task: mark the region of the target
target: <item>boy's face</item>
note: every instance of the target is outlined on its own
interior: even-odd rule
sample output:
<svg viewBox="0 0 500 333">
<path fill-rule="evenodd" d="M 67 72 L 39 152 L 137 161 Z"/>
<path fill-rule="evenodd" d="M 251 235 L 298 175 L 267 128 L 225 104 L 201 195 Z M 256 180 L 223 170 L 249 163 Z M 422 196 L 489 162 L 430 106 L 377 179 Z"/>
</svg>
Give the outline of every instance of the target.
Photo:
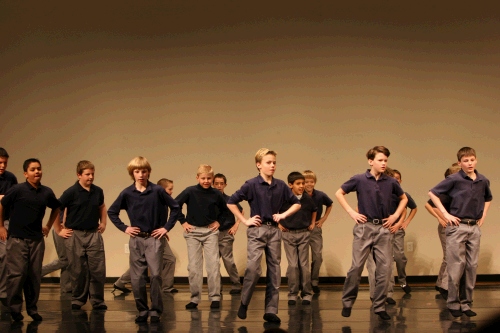
<svg viewBox="0 0 500 333">
<path fill-rule="evenodd" d="M 144 185 L 146 185 L 148 181 L 149 177 L 149 171 L 146 169 L 134 169 L 133 172 L 133 174 L 135 182 Z"/>
<path fill-rule="evenodd" d="M 395 178 L 398 182 L 400 185 L 402 181 L 401 178 L 401 177 L 398 173 L 394 173 L 393 178 Z"/>
<path fill-rule="evenodd" d="M 167 183 L 167 187 L 166 185 L 165 190 L 170 196 L 172 195 L 174 186 L 173 183 Z"/>
<path fill-rule="evenodd" d="M 34 184 L 40 184 L 40 183 L 42 176 L 42 170 L 41 165 L 37 162 L 31 162 L 28 167 L 26 172 L 24 172 L 24 175 L 29 183 Z"/>
<path fill-rule="evenodd" d="M 4 174 L 7 168 L 8 160 L 8 158 L 6 157 L 0 157 L 0 175 Z"/>
<path fill-rule="evenodd" d="M 256 165 L 260 172 L 267 176 L 273 176 L 275 172 L 276 164 L 276 157 L 271 154 L 267 154 L 269 155 L 265 155 L 262 159 L 261 162 L 257 162 Z"/>
<path fill-rule="evenodd" d="M 293 184 L 288 184 L 292 191 L 294 195 L 302 195 L 304 191 L 305 185 L 305 181 L 302 179 L 296 179 Z"/>
<path fill-rule="evenodd" d="M 315 182 L 314 178 L 305 178 L 305 191 L 309 193 L 313 191 L 315 186 Z"/>
<path fill-rule="evenodd" d="M 476 157 L 471 155 L 472 156 L 463 156 L 459 162 L 458 163 L 462 170 L 467 174 L 473 173 L 476 167 L 477 162 Z"/>
<path fill-rule="evenodd" d="M 201 186 L 205 189 L 211 188 L 213 179 L 213 174 L 209 173 L 202 173 L 198 175 L 197 174 L 196 178 Z"/>
<path fill-rule="evenodd" d="M 214 188 L 215 188 L 221 192 L 222 193 L 224 193 L 224 190 L 227 184 L 225 182 L 223 178 L 215 178 L 213 184 Z"/>
<path fill-rule="evenodd" d="M 77 174 L 77 176 L 79 180 L 80 185 L 81 185 L 84 187 L 88 187 L 93 183 L 94 177 L 94 169 L 84 169 L 82 173 L 83 174 Z"/>
<path fill-rule="evenodd" d="M 373 160 L 368 160 L 369 165 L 370 165 L 372 170 L 379 174 L 383 173 L 385 171 L 387 164 L 388 158 L 385 154 L 381 153 L 377 153 L 374 158 Z"/>
</svg>

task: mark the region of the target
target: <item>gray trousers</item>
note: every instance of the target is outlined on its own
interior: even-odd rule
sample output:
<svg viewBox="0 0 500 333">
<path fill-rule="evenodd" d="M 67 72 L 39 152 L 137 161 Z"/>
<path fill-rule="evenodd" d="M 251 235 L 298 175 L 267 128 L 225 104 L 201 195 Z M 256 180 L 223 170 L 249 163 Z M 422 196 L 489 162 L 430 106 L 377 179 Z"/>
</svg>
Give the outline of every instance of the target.
<svg viewBox="0 0 500 333">
<path fill-rule="evenodd" d="M 355 224 L 353 231 L 352 265 L 347 274 L 344 286 L 342 299 L 343 307 L 350 308 L 353 306 L 357 297 L 362 272 L 366 261 L 372 250 L 376 264 L 375 276 L 376 280 L 373 301 L 373 308 L 375 312 L 385 311 L 386 292 L 392 260 L 392 235 L 388 229 L 383 228 L 381 224 L 378 225 L 368 222 L 361 224 Z"/>
<path fill-rule="evenodd" d="M 66 252 L 68 255 L 69 268 L 72 284 L 72 304 L 76 304 L 81 306 L 85 304 L 89 298 L 92 306 L 104 305 L 104 286 L 106 278 L 105 253 L 102 236 L 96 229 L 91 231 L 87 231 L 73 230 L 73 234 L 64 241 L 66 248 Z"/>
<path fill-rule="evenodd" d="M 183 234 L 186 241 L 188 254 L 188 263 L 189 283 L 191 295 L 191 302 L 198 304 L 201 300 L 201 296 L 203 283 L 203 258 L 205 260 L 207 275 L 208 293 L 210 301 L 220 301 L 220 267 L 218 241 L 218 231 L 213 232 L 212 230 L 206 227 L 197 227 L 193 230 Z"/>
<path fill-rule="evenodd" d="M 311 232 L 306 229 L 296 232 L 294 231 L 282 232 L 282 237 L 284 248 L 288 263 L 287 274 L 289 291 L 288 298 L 290 300 L 297 300 L 299 292 L 300 286 L 302 287 L 302 299 L 311 301 L 312 297 L 311 276 L 309 268 L 309 241 Z"/>
<path fill-rule="evenodd" d="M 320 270 L 323 260 L 322 253 L 323 245 L 322 228 L 315 227 L 311 232 L 309 244 L 310 244 L 311 256 L 311 282 L 312 286 L 318 286 L 319 282 L 319 276 Z"/>
<path fill-rule="evenodd" d="M 443 257 L 438 277 L 436 282 L 436 286 L 446 290 L 448 290 L 448 274 L 447 270 L 446 253 L 446 228 L 444 227 L 440 224 L 438 224 L 438 233 L 443 252 Z"/>
<path fill-rule="evenodd" d="M 23 293 L 26 301 L 26 310 L 29 316 L 38 313 L 37 304 L 40 292 L 41 276 L 41 270 L 45 247 L 44 239 L 34 240 L 8 237 L 6 249 L 8 253 L 6 267 L 9 273 L 7 283 L 7 303 L 11 312 L 19 313 L 22 311 Z"/>
<path fill-rule="evenodd" d="M 7 240 L 4 241 L 0 240 L 0 299 L 6 299 L 7 297 L 7 287 L 6 289 L 7 281 L 7 271 L 6 264 L 7 260 L 6 251 L 6 246 Z M 4 225 L 7 230 L 9 222 L 8 221 L 4 221 Z"/>
<path fill-rule="evenodd" d="M 241 286 L 240 279 L 236 265 L 234 261 L 233 252 L 234 235 L 228 234 L 229 230 L 219 231 L 218 241 L 219 243 L 219 254 L 221 258 L 225 268 L 228 274 L 232 285 L 231 290 L 241 290 Z"/>
<path fill-rule="evenodd" d="M 68 267 L 68 259 L 66 253 L 66 249 L 65 245 L 64 238 L 59 236 L 53 228 L 52 233 L 55 247 L 58 258 L 48 264 L 42 266 L 42 277 L 55 271 L 60 270 L 60 283 L 61 293 L 67 293 L 72 292 L 72 285 L 70 273 Z"/>
<path fill-rule="evenodd" d="M 478 264 L 478 260 L 480 244 L 481 231 L 478 225 L 470 226 L 466 224 L 460 224 L 457 226 L 454 225 L 446 227 L 446 253 L 448 276 L 448 296 L 447 305 L 448 309 L 465 311 L 470 309 L 476 278 L 476 272 Z M 463 280 L 462 284 L 460 283 L 462 278 Z"/>
<path fill-rule="evenodd" d="M 129 243 L 130 255 L 129 260 L 131 281 L 132 289 L 138 311 L 140 316 L 160 316 L 163 310 L 162 294 L 161 290 L 162 286 L 161 274 L 163 250 L 165 242 L 165 238 L 157 239 L 152 237 L 146 238 L 134 237 L 130 237 Z M 148 306 L 146 283 L 146 272 L 149 268 L 150 276 L 150 296 L 152 304 L 150 309 Z"/>
<path fill-rule="evenodd" d="M 247 266 L 245 272 L 243 283 L 241 300 L 242 304 L 247 305 L 250 303 L 255 287 L 262 272 L 261 263 L 263 252 L 266 254 L 266 264 L 267 268 L 266 277 L 265 313 L 278 313 L 279 293 L 279 289 L 281 281 L 281 271 L 280 267 L 281 255 L 281 240 L 282 232 L 277 227 L 265 225 L 259 227 L 249 227 L 247 230 Z"/>
<path fill-rule="evenodd" d="M 376 267 L 375 261 L 373 257 L 373 252 L 371 252 L 366 262 L 366 266 L 368 273 L 369 288 L 370 298 L 374 299 L 376 279 L 375 275 Z M 393 297 L 394 291 L 394 276 L 392 272 L 392 263 L 390 266 L 388 282 L 387 289 L 386 288 L 387 297 Z"/>
</svg>

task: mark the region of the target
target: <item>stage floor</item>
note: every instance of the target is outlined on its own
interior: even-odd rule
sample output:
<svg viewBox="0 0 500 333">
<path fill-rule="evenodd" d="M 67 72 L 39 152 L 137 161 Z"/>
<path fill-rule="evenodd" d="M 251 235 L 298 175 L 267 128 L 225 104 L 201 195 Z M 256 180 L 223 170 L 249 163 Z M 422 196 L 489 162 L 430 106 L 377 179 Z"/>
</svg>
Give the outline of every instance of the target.
<svg viewBox="0 0 500 333">
<path fill-rule="evenodd" d="M 473 308 L 479 315 L 471 318 L 464 316 L 454 319 L 447 310 L 445 302 L 431 286 L 413 287 L 412 293 L 406 296 L 402 290 L 397 291 L 394 298 L 398 304 L 387 306 L 387 311 L 393 318 L 389 321 L 382 321 L 370 309 L 371 304 L 367 287 L 362 287 L 350 318 L 341 317 L 341 286 L 323 285 L 319 295 L 315 295 L 311 305 L 304 306 L 299 303 L 294 306 L 288 306 L 286 286 L 282 286 L 280 294 L 279 315 L 282 321 L 280 325 L 266 323 L 262 320 L 265 294 L 264 286 L 258 286 L 248 310 L 248 317 L 245 321 L 238 318 L 237 313 L 240 302 L 240 295 L 231 296 L 224 291 L 220 309 L 211 310 L 206 291 L 197 310 L 186 310 L 185 306 L 190 300 L 188 285 L 176 285 L 180 293 L 163 295 L 164 309 L 160 323 L 148 323 L 139 325 L 134 323 L 137 312 L 132 294 L 111 293 L 111 285 L 107 285 L 105 295 L 108 311 L 93 311 L 88 303 L 80 311 L 71 311 L 70 295 L 60 295 L 57 285 L 43 284 L 38 306 L 43 322 L 34 323 L 23 310 L 24 322 L 17 323 L 11 322 L 9 313 L 2 307 L 0 322 L 0 332 L 68 332 L 72 333 L 89 332 L 197 332 L 263 332 L 266 328 L 278 327 L 290 332 L 447 332 L 473 332 L 500 313 L 500 286 L 476 286 Z"/>
</svg>

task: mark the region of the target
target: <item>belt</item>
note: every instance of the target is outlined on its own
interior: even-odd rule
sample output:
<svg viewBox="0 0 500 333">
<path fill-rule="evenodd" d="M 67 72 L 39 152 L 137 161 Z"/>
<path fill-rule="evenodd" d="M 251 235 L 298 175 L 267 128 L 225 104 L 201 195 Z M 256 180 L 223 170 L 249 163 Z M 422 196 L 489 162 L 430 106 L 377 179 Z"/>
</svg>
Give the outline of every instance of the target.
<svg viewBox="0 0 500 333">
<path fill-rule="evenodd" d="M 260 224 L 263 225 L 272 226 L 277 227 L 278 225 L 278 223 L 273 221 L 264 221 Z"/>
<path fill-rule="evenodd" d="M 367 223 L 368 222 L 372 223 L 376 225 L 382 224 L 385 222 L 381 219 L 367 219 Z"/>
<path fill-rule="evenodd" d="M 288 232 L 293 233 L 300 233 L 309 231 L 308 228 L 303 228 L 305 229 L 289 229 Z"/>
<path fill-rule="evenodd" d="M 139 232 L 139 233 L 135 235 L 138 237 L 143 238 L 147 239 L 147 238 L 151 237 L 151 233 L 145 232 Z"/>
<path fill-rule="evenodd" d="M 471 219 L 461 219 L 460 222 L 462 224 L 472 225 L 476 225 L 478 221 L 479 220 Z"/>
</svg>

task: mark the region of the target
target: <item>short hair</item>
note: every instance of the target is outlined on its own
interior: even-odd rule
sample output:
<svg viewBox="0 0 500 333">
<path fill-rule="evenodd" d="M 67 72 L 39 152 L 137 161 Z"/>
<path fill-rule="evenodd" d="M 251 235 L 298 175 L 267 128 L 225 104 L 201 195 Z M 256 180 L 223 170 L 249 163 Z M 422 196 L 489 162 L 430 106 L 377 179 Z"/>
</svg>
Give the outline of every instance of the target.
<svg viewBox="0 0 500 333">
<path fill-rule="evenodd" d="M 384 172 L 385 175 L 392 177 L 394 177 L 394 170 L 388 167 L 387 166 Z"/>
<path fill-rule="evenodd" d="M 85 169 L 90 169 L 95 170 L 95 167 L 90 161 L 86 160 L 82 160 L 77 163 L 77 167 L 76 170 L 78 175 L 81 175 Z"/>
<path fill-rule="evenodd" d="M 305 179 L 309 178 L 310 179 L 314 179 L 315 182 L 317 182 L 317 177 L 315 173 L 313 171 L 309 170 L 304 170 L 302 173 Z"/>
<path fill-rule="evenodd" d="M 161 178 L 163 179 L 158 180 L 157 185 L 159 185 L 163 187 L 165 190 L 169 184 L 173 184 L 173 181 L 169 179 L 165 178 Z"/>
<path fill-rule="evenodd" d="M 396 169 L 392 169 L 393 173 L 394 174 L 398 174 L 400 179 L 402 179 L 402 176 L 400 171 Z"/>
<path fill-rule="evenodd" d="M 293 184 L 298 180 L 305 180 L 305 176 L 301 173 L 297 171 L 294 171 L 289 174 L 287 178 L 289 184 Z"/>
<path fill-rule="evenodd" d="M 215 174 L 213 178 L 214 178 L 214 180 L 217 178 L 222 178 L 224 180 L 224 184 L 227 184 L 227 179 L 225 175 L 221 173 L 216 173 L 218 174 Z"/>
<path fill-rule="evenodd" d="M 450 175 L 456 173 L 461 170 L 461 167 L 457 164 L 459 163 L 453 163 L 452 166 L 447 169 L 444 174 L 445 178 Z"/>
<path fill-rule="evenodd" d="M 0 157 L 9 158 L 9 154 L 7 152 L 4 148 L 0 147 Z"/>
<path fill-rule="evenodd" d="M 210 165 L 204 164 L 200 164 L 197 171 L 197 175 L 204 174 L 202 173 L 212 174 L 213 176 L 214 172 L 213 169 Z"/>
<path fill-rule="evenodd" d="M 382 153 L 386 156 L 388 157 L 390 156 L 390 152 L 389 149 L 383 146 L 375 146 L 367 152 L 366 157 L 370 160 L 374 160 L 375 157 L 377 153 Z"/>
<path fill-rule="evenodd" d="M 39 159 L 35 158 L 30 158 L 26 160 L 25 160 L 23 164 L 23 168 L 24 172 L 27 172 L 28 170 L 29 165 L 32 163 L 36 163 L 40 164 L 40 168 L 41 167 L 41 163 Z"/>
<path fill-rule="evenodd" d="M 270 150 L 266 148 L 262 148 L 258 150 L 255 155 L 255 163 L 260 163 L 262 160 L 264 156 L 269 155 L 277 156 L 277 153 L 274 151 Z"/>
<path fill-rule="evenodd" d="M 137 156 L 130 161 L 127 167 L 128 172 L 132 179 L 134 180 L 133 171 L 137 169 L 147 169 L 150 174 L 151 172 L 151 166 L 146 158 L 141 156 Z"/>
<path fill-rule="evenodd" d="M 458 162 L 462 160 L 460 159 L 466 156 L 472 156 L 476 157 L 476 153 L 474 149 L 470 147 L 462 147 L 457 153 Z"/>
</svg>

